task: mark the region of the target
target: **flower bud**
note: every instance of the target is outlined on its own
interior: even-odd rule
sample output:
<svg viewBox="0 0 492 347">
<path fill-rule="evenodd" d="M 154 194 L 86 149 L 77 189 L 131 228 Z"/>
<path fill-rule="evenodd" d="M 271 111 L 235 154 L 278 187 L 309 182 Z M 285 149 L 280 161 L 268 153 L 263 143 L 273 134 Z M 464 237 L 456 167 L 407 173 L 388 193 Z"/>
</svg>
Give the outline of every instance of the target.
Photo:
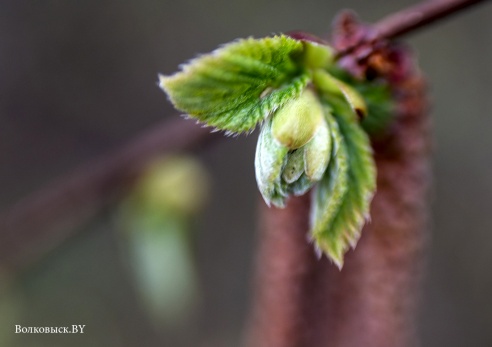
<svg viewBox="0 0 492 347">
<path fill-rule="evenodd" d="M 323 112 L 322 107 L 314 92 L 309 89 L 305 89 L 299 97 L 288 102 L 283 106 L 273 115 L 272 126 L 272 133 L 276 140 L 286 147 L 292 150 L 299 148 L 303 146 L 312 139 L 317 129 L 323 118 Z"/>
<path fill-rule="evenodd" d="M 263 124 L 258 141 L 255 160 L 256 178 L 259 189 L 264 199 L 268 205 L 273 204 L 279 207 L 284 207 L 286 199 L 291 195 L 304 195 L 316 182 L 321 179 L 328 165 L 331 153 L 331 138 L 327 123 L 322 114 L 311 138 L 305 145 L 295 149 L 291 149 L 279 142 L 275 136 L 273 127 L 275 123 L 275 117 L 269 119 Z M 319 105 L 316 99 L 314 105 Z M 321 105 L 319 110 L 323 112 Z"/>
</svg>

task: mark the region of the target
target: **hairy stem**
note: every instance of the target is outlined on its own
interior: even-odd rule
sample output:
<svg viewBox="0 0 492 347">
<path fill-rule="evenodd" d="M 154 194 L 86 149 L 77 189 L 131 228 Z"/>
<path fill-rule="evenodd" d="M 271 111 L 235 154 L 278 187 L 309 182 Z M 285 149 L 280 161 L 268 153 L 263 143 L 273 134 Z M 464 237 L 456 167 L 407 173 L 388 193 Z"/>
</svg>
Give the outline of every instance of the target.
<svg viewBox="0 0 492 347">
<path fill-rule="evenodd" d="M 347 255 L 345 268 L 340 272 L 332 267 L 325 267 L 326 286 L 323 292 L 326 296 L 326 306 L 327 317 L 324 329 L 324 341 L 330 341 L 326 346 L 346 347 L 353 346 L 380 347 L 409 347 L 419 345 L 416 330 L 416 315 L 427 237 L 426 230 L 428 207 L 427 197 L 430 180 L 430 166 L 428 138 L 428 119 L 425 113 L 425 95 L 423 95 L 422 83 L 413 83 L 405 96 L 400 102 L 400 114 L 392 136 L 388 141 L 374 144 L 378 171 L 378 190 L 371 206 L 371 222 L 363 229 L 361 239 L 356 249 Z"/>
<path fill-rule="evenodd" d="M 290 199 L 285 209 L 269 208 L 261 201 L 261 222 L 259 240 L 259 252 L 256 266 L 257 270 L 256 283 L 255 303 L 247 337 L 247 347 L 273 347 L 316 346 L 310 341 L 312 318 L 312 292 L 317 288 L 315 284 L 318 264 L 312 245 L 308 243 L 307 235 L 309 228 L 307 217 L 309 210 L 309 193 L 304 196 Z"/>
<path fill-rule="evenodd" d="M 423 2 L 385 17 L 376 24 L 372 26 L 373 30 L 370 36 L 364 37 L 358 42 L 351 46 L 337 53 L 339 57 L 349 54 L 357 47 L 365 43 L 383 39 L 393 39 L 433 23 L 439 20 L 450 16 L 474 5 L 488 0 L 435 0 Z"/>
<path fill-rule="evenodd" d="M 421 3 L 399 12 L 395 13 L 384 18 L 373 27 L 379 38 L 393 39 L 420 28 L 451 15 L 459 12 L 476 4 L 487 1 L 485 0 L 434 0 Z"/>
</svg>

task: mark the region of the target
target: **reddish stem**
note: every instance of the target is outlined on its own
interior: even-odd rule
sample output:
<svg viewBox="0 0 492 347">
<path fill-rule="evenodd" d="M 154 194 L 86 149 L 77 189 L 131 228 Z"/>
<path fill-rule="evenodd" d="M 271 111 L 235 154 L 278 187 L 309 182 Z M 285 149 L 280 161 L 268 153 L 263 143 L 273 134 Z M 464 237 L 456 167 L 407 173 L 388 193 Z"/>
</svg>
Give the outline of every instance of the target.
<svg viewBox="0 0 492 347">
<path fill-rule="evenodd" d="M 484 2 L 488 0 L 435 0 L 423 2 L 385 17 L 371 27 L 371 32 L 365 35 L 351 45 L 339 51 L 337 55 L 339 58 L 349 54 L 359 47 L 376 41 L 394 39 L 433 23 L 439 20 L 450 16 L 479 3 Z"/>
<path fill-rule="evenodd" d="M 487 0 L 435 0 L 423 2 L 402 11 L 397 12 L 386 17 L 379 21 L 373 28 L 378 38 L 393 39 L 432 23 L 456 13 L 460 12 L 465 9 Z"/>
</svg>

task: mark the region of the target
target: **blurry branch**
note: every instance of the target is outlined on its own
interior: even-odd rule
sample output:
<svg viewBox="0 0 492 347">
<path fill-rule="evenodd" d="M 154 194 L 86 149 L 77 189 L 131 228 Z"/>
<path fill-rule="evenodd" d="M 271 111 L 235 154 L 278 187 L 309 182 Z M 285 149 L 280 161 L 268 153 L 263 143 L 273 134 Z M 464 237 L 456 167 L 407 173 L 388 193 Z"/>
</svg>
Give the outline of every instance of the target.
<svg viewBox="0 0 492 347">
<path fill-rule="evenodd" d="M 287 205 L 283 210 L 275 207 L 269 208 L 261 200 L 260 205 L 260 233 L 258 239 L 258 249 L 256 265 L 254 301 L 247 331 L 245 347 L 278 347 L 321 346 L 321 340 L 314 334 L 316 330 L 315 323 L 325 324 L 325 317 L 320 316 L 313 308 L 313 302 L 317 299 L 313 297 L 319 284 L 319 270 L 322 264 L 330 263 L 326 257 L 321 261 L 315 254 L 313 245 L 308 243 L 307 238 L 309 227 L 308 215 L 310 208 L 310 193 L 303 196 L 290 198 Z"/>
<path fill-rule="evenodd" d="M 372 26 L 372 32 L 367 37 L 362 37 L 360 41 L 338 52 L 339 57 L 349 54 L 361 45 L 383 39 L 394 39 L 415 30 L 433 23 L 448 16 L 459 12 L 476 4 L 487 1 L 485 0 L 435 0 L 431 1 L 423 2 L 392 14 L 384 18 Z"/>
<path fill-rule="evenodd" d="M 435 0 L 421 3 L 407 9 L 388 16 L 376 24 L 374 28 L 379 38 L 396 38 L 409 32 L 419 28 L 467 8 L 486 0 Z"/>
<path fill-rule="evenodd" d="M 153 129 L 141 135 L 131 143 L 122 149 L 82 168 L 24 199 L 0 215 L 0 264 L 12 268 L 18 268 L 28 264 L 76 232 L 75 227 L 92 216 L 131 181 L 138 172 L 139 168 L 156 154 L 189 149 L 203 145 L 207 141 L 216 139 L 221 135 L 211 135 L 207 129 L 203 129 L 189 121 L 180 120 L 156 125 Z M 347 55 L 360 45 L 379 39 L 390 39 L 407 33 L 484 0 L 452 0 L 426 2 L 393 14 L 373 26 L 377 35 L 363 38 L 359 43 L 340 52 L 339 56 Z"/>
<path fill-rule="evenodd" d="M 219 134 L 210 134 L 210 129 L 203 128 L 190 121 L 178 119 L 171 121 L 164 121 L 141 135 L 124 147 L 80 168 L 73 173 L 61 178 L 21 201 L 0 215 L 0 265 L 9 269 L 20 269 L 28 265 L 78 231 L 77 226 L 92 217 L 112 199 L 118 196 L 136 178 L 140 169 L 154 157 L 159 154 L 192 149 L 221 137 Z"/>
</svg>

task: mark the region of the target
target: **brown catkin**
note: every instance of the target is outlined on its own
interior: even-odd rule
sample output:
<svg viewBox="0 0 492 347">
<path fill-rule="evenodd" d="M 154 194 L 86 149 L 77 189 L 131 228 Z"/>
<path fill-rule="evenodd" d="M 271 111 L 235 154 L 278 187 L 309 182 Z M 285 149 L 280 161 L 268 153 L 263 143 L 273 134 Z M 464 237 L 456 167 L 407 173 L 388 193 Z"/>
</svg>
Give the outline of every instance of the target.
<svg viewBox="0 0 492 347">
<path fill-rule="evenodd" d="M 355 74 L 376 73 L 390 81 L 396 103 L 395 120 L 386 134 L 373 142 L 378 173 L 377 180 L 377 192 L 371 204 L 371 222 L 364 227 L 361 238 L 356 248 L 346 254 L 344 267 L 341 272 L 325 257 L 318 259 L 311 244 L 307 240 L 309 225 L 309 196 L 291 198 L 285 210 L 262 206 L 258 256 L 254 303 L 246 337 L 246 347 L 410 347 L 419 346 L 415 325 L 427 236 L 428 189 L 431 180 L 430 169 L 429 123 L 425 84 L 408 51 L 384 43 L 371 57 L 357 58 L 357 51 L 352 55 L 353 61 L 345 62 L 348 69 L 353 68 Z M 369 30 L 361 26 L 347 25 L 352 30 L 348 36 L 340 26 L 336 29 L 335 46 L 346 44 L 355 30 Z"/>
</svg>

